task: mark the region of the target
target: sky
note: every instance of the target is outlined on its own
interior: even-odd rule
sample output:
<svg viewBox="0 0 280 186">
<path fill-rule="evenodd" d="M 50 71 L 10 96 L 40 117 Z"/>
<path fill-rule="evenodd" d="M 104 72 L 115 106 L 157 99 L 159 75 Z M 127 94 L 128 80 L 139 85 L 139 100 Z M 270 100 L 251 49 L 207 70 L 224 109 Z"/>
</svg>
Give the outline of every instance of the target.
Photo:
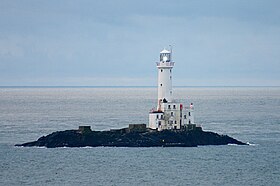
<svg viewBox="0 0 280 186">
<path fill-rule="evenodd" d="M 173 85 L 178 86 L 280 86 L 280 1 L 276 0 L 154 0 L 133 1 L 129 0 L 29 0 L 0 0 L 0 86 L 157 86 L 157 72 L 156 63 L 159 59 L 159 52 L 165 47 L 172 45 L 175 64 L 173 71 Z"/>
</svg>

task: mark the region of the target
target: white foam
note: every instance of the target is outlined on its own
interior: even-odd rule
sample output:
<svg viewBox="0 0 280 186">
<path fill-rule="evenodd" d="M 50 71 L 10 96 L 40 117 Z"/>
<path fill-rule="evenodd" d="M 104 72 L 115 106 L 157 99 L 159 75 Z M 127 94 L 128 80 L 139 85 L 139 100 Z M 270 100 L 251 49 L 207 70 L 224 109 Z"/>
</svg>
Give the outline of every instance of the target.
<svg viewBox="0 0 280 186">
<path fill-rule="evenodd" d="M 255 144 L 248 142 L 246 142 L 247 145 L 252 146 L 257 146 L 259 144 Z"/>
<path fill-rule="evenodd" d="M 43 149 L 47 149 L 47 147 L 43 146 L 25 146 L 27 147 L 23 146 L 13 146 L 16 148 L 36 148 Z"/>
<path fill-rule="evenodd" d="M 230 143 L 226 145 L 233 146 L 239 146 L 237 144 L 233 144 Z"/>
</svg>

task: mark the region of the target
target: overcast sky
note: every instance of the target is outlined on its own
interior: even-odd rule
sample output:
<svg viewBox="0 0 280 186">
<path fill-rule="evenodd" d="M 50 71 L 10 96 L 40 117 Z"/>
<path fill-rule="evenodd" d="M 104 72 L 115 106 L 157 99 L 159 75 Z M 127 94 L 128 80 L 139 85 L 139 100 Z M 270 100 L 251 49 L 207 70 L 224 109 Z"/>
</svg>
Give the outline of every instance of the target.
<svg viewBox="0 0 280 186">
<path fill-rule="evenodd" d="M 155 62 L 159 61 L 159 53 L 164 47 L 173 46 L 173 58 L 175 65 L 173 72 L 173 84 L 178 86 L 280 86 L 280 1 L 266 0 L 160 0 L 156 1 L 148 0 L 135 1 L 129 0 L 46 0 L 0 0 L 0 86 L 121 86 L 157 86 L 157 71 Z"/>
</svg>

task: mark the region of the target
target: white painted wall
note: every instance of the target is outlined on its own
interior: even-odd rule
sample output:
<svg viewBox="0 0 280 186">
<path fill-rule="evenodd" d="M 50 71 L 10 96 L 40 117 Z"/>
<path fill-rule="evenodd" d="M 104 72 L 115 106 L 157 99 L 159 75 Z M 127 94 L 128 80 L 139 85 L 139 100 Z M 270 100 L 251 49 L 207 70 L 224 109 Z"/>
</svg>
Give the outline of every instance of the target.
<svg viewBox="0 0 280 186">
<path fill-rule="evenodd" d="M 159 127 L 165 124 L 164 121 L 164 113 L 152 112 L 150 113 L 149 114 L 149 128 L 154 129 L 156 129 L 161 128 Z"/>
<path fill-rule="evenodd" d="M 172 68 L 174 67 L 166 67 L 158 66 L 158 100 L 163 100 L 164 98 L 169 102 L 171 102 L 173 100 L 172 97 Z M 160 64 L 163 63 L 162 61 Z"/>
</svg>

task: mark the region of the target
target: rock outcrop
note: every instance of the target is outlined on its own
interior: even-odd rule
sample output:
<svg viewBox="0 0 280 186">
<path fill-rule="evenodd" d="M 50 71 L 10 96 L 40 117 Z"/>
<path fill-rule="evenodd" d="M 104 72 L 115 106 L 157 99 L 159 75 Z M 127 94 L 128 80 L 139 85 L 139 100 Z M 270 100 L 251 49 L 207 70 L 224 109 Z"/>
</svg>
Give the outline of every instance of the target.
<svg viewBox="0 0 280 186">
<path fill-rule="evenodd" d="M 79 128 L 79 130 L 68 130 L 55 132 L 46 136 L 41 137 L 36 141 L 15 145 L 17 146 L 30 147 L 34 146 L 51 148 L 60 147 L 87 147 L 85 146 L 96 147 L 100 146 L 109 147 L 194 147 L 204 145 L 225 145 L 230 144 L 245 145 L 245 143 L 237 140 L 226 135 L 220 135 L 216 133 L 212 132 L 208 132 L 201 130 L 170 130 L 158 131 L 149 129 L 141 130 L 140 131 L 138 127 L 136 131 L 128 128 L 106 131 L 91 131 L 91 129 L 85 126 Z"/>
</svg>

